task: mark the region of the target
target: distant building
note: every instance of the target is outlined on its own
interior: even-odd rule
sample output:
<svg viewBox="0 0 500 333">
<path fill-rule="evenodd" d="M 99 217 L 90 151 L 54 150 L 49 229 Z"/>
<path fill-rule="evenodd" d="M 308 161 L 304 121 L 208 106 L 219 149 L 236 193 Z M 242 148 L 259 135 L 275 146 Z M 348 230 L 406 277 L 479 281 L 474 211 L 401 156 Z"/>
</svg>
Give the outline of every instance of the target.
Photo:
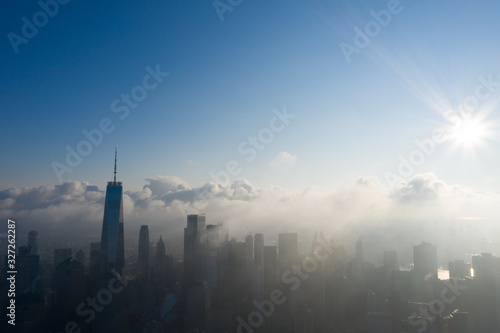
<svg viewBox="0 0 500 333">
<path fill-rule="evenodd" d="M 84 267 L 82 263 L 70 257 L 68 257 L 57 265 L 53 277 L 53 290 L 54 294 L 53 301 L 53 307 L 57 314 L 57 318 L 61 321 L 61 328 L 63 328 L 65 323 L 70 320 L 77 320 L 82 319 L 76 314 L 75 310 L 81 302 L 85 300 L 86 296 L 86 280 L 84 272 Z"/>
<path fill-rule="evenodd" d="M 469 263 L 465 263 L 464 260 L 456 260 L 453 262 L 449 262 L 449 276 L 451 279 L 456 278 L 464 279 L 471 276 L 471 266 Z"/>
<path fill-rule="evenodd" d="M 147 279 L 149 275 L 149 255 L 150 257 L 149 250 L 150 246 L 149 239 L 149 230 L 147 225 L 142 225 L 140 229 L 139 239 L 138 256 L 138 271 L 140 277 Z"/>
<path fill-rule="evenodd" d="M 419 276 L 431 275 L 437 277 L 438 266 L 437 261 L 437 247 L 429 243 L 423 242 L 421 243 L 423 244 L 413 247 L 414 263 L 414 270 L 418 277 Z"/>
<path fill-rule="evenodd" d="M 389 271 L 393 270 L 394 271 L 399 270 L 399 265 L 397 252 L 393 250 L 394 251 L 386 251 L 384 252 L 383 261 L 383 266 L 384 270 Z"/>
<path fill-rule="evenodd" d="M 278 252 L 279 274 L 281 274 L 286 270 L 291 269 L 292 265 L 298 263 L 298 238 L 296 233 L 279 233 L 278 236 Z"/>
<path fill-rule="evenodd" d="M 201 279 L 203 267 L 202 258 L 202 236 L 205 232 L 206 220 L 204 214 L 187 215 L 187 226 L 184 230 L 184 282 L 186 286 L 188 286 L 197 280 Z"/>
<path fill-rule="evenodd" d="M 481 255 L 476 255 L 472 256 L 472 266 L 474 273 L 474 278 L 477 279 L 492 278 L 499 275 L 500 271 L 500 258 L 495 257 L 490 253 L 481 253 Z"/>
<path fill-rule="evenodd" d="M 264 276 L 263 291 L 264 295 L 269 295 L 272 290 L 277 287 L 278 275 L 277 246 L 264 246 Z"/>
<path fill-rule="evenodd" d="M 67 259 L 72 257 L 72 249 L 70 248 L 62 248 L 58 249 L 55 249 L 54 254 L 54 267 L 56 267 L 62 262 Z"/>
<path fill-rule="evenodd" d="M 261 300 L 264 296 L 263 290 L 264 286 L 264 238 L 263 234 L 259 233 L 255 234 L 254 241 L 254 258 L 252 272 L 252 298 L 257 300 Z"/>
<path fill-rule="evenodd" d="M 85 266 L 85 254 L 82 249 L 78 249 L 80 250 L 75 254 L 75 259 L 77 260 Z"/>
<path fill-rule="evenodd" d="M 106 271 L 107 263 L 105 252 L 101 251 L 101 247 L 100 242 L 95 242 L 90 244 L 90 259 L 89 274 L 91 281 L 96 281 L 100 277 L 104 275 Z"/>
<path fill-rule="evenodd" d="M 355 259 L 355 260 L 359 262 L 363 262 L 364 260 L 363 248 L 363 244 L 361 239 L 360 239 L 356 242 Z"/>
<path fill-rule="evenodd" d="M 31 254 L 36 255 L 38 254 L 38 245 L 37 240 L 38 232 L 36 231 L 30 231 L 28 234 L 28 246 L 32 247 L 31 248 Z"/>
</svg>

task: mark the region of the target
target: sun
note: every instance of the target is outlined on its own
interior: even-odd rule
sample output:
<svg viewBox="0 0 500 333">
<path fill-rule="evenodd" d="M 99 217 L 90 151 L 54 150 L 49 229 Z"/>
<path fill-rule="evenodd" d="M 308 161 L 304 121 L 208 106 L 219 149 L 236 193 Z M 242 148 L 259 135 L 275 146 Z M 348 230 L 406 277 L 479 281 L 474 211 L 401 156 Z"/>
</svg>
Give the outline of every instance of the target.
<svg viewBox="0 0 500 333">
<path fill-rule="evenodd" d="M 451 130 L 450 137 L 458 144 L 462 146 L 469 147 L 474 146 L 480 144 L 483 139 L 487 136 L 487 130 L 485 125 L 477 118 L 468 117 L 461 120 L 461 121 L 454 125 Z"/>
</svg>

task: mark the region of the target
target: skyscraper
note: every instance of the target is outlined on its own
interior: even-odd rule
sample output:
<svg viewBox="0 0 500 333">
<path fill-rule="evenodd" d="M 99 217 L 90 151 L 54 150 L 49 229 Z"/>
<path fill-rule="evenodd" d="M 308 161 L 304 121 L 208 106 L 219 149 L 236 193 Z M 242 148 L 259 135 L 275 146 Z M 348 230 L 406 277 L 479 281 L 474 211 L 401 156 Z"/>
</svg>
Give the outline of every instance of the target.
<svg viewBox="0 0 500 333">
<path fill-rule="evenodd" d="M 297 233 L 279 233 L 278 236 L 278 256 L 279 270 L 279 274 L 291 268 L 293 264 L 297 263 L 298 259 L 298 242 Z"/>
<path fill-rule="evenodd" d="M 54 267 L 56 267 L 62 262 L 67 259 L 72 257 L 72 249 L 70 248 L 58 248 L 60 249 L 55 249 L 54 254 Z"/>
<path fill-rule="evenodd" d="M 414 261 L 414 270 L 418 275 L 423 276 L 430 274 L 437 277 L 438 266 L 437 263 L 437 247 L 429 243 L 423 242 L 421 243 L 423 244 L 413 247 Z"/>
<path fill-rule="evenodd" d="M 256 233 L 254 239 L 254 263 L 252 273 L 252 298 L 254 299 L 261 300 L 263 296 L 264 272 L 264 238 L 262 233 Z"/>
<path fill-rule="evenodd" d="M 125 265 L 124 254 L 124 234 L 123 211 L 122 183 L 116 181 L 117 150 L 115 146 L 115 155 L 114 178 L 112 182 L 108 182 L 106 190 L 105 204 L 103 221 L 101 239 L 101 250 L 105 255 L 108 270 L 114 269 L 121 274 Z"/>
<path fill-rule="evenodd" d="M 187 215 L 187 226 L 184 230 L 184 281 L 187 286 L 193 283 L 193 282 L 202 278 L 202 252 L 201 235 L 205 232 L 206 224 L 206 219 L 204 214 Z"/>
<path fill-rule="evenodd" d="M 356 261 L 361 262 L 365 261 L 364 260 L 363 249 L 363 244 L 361 239 L 360 239 L 356 242 L 356 246 L 355 257 Z"/>
<path fill-rule="evenodd" d="M 31 254 L 33 255 L 37 255 L 38 253 L 37 237 L 38 235 L 37 231 L 30 231 L 28 234 L 28 246 L 31 246 Z"/>
<path fill-rule="evenodd" d="M 149 274 L 149 236 L 149 230 L 147 225 L 142 225 L 140 229 L 139 241 L 138 256 L 138 265 L 139 273 L 142 277 L 147 278 Z"/>
</svg>

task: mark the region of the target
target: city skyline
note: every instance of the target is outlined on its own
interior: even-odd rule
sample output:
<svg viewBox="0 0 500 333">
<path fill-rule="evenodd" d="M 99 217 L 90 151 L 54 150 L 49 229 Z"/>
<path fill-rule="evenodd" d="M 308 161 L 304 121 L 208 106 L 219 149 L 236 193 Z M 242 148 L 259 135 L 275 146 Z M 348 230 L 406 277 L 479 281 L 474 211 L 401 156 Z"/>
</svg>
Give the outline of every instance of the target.
<svg viewBox="0 0 500 333">
<path fill-rule="evenodd" d="M 0 216 L 8 229 L 0 230 L 1 253 L 16 257 L 23 294 L 13 300 L 33 310 L 26 324 L 52 331 L 72 330 L 64 325 L 72 320 L 86 331 L 178 332 L 196 331 L 261 333 L 306 332 L 415 333 L 419 322 L 426 333 L 465 333 L 500 331 L 500 148 L 500 85 L 499 2 L 378 0 L 368 1 L 292 0 L 286 3 L 235 0 L 118 2 L 39 0 L 32 2 L 4 1 L 0 6 L 0 104 L 2 108 L 0 151 Z M 433 317 L 420 311 L 428 303 L 447 305 Z M 15 260 L 6 256 L 3 275 Z M 0 289 L 16 283 L 3 279 Z M 459 282 L 467 286 L 467 291 L 450 284 Z"/>
<path fill-rule="evenodd" d="M 0 95 L 6 116 L 0 126 L 5 139 L 1 141 L 0 217 L 20 220 L 25 231 L 42 228 L 54 233 L 95 236 L 105 197 L 104 186 L 112 174 L 112 147 L 118 144 L 121 154 L 119 180 L 127 180 L 123 192 L 124 208 L 132 227 L 148 221 L 152 232 L 165 235 L 182 233 L 184 215 L 205 212 L 219 222 L 226 222 L 238 237 L 244 237 L 247 229 L 275 234 L 288 230 L 312 229 L 353 239 L 375 233 L 369 230 L 397 230 L 407 224 L 422 234 L 406 241 L 415 245 L 431 237 L 435 221 L 444 232 L 456 225 L 477 240 L 464 246 L 463 253 L 478 251 L 500 253 L 500 243 L 493 237 L 500 214 L 500 179 L 497 175 L 498 139 L 497 105 L 500 97 L 495 26 L 499 24 L 493 14 L 499 5 L 495 3 L 435 3 L 402 1 L 380 1 L 364 4 L 291 1 L 285 10 L 277 4 L 243 3 L 225 11 L 211 3 L 184 5 L 176 3 L 134 4 L 126 0 L 118 9 L 111 5 L 50 2 L 3 4 L 8 14 L 0 24 L 6 36 L 1 59 Z M 47 16 L 47 24 L 38 23 L 36 35 L 27 39 L 33 20 Z M 81 12 L 93 18 L 93 25 L 82 21 Z M 486 45 L 489 52 L 477 52 Z"/>
</svg>

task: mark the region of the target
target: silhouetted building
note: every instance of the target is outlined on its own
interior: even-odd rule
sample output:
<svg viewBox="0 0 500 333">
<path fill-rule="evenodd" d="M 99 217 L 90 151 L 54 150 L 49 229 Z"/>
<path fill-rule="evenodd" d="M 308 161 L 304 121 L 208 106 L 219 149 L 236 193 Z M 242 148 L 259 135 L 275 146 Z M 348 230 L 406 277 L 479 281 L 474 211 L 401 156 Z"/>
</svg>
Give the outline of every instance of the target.
<svg viewBox="0 0 500 333">
<path fill-rule="evenodd" d="M 81 324 L 83 323 L 81 316 L 77 315 L 75 309 L 86 299 L 86 280 L 84 272 L 84 267 L 82 263 L 70 257 L 68 257 L 57 265 L 53 277 L 53 308 L 56 314 L 58 323 L 55 325 L 54 329 L 58 331 L 63 331 L 65 328 L 65 324 L 69 321 L 75 321 Z"/>
<path fill-rule="evenodd" d="M 139 241 L 138 256 L 138 266 L 139 276 L 142 278 L 147 279 L 149 275 L 149 250 L 150 246 L 149 241 L 149 230 L 147 225 L 142 225 L 140 229 Z"/>
<path fill-rule="evenodd" d="M 36 255 L 38 254 L 38 244 L 37 240 L 38 232 L 36 231 L 30 231 L 28 234 L 28 246 L 32 247 L 31 248 L 31 254 Z"/>
<path fill-rule="evenodd" d="M 429 243 L 424 242 L 420 245 L 413 247 L 414 261 L 414 269 L 417 276 L 424 276 L 429 274 L 433 276 L 437 277 L 438 266 L 437 261 L 437 247 Z"/>
<path fill-rule="evenodd" d="M 256 300 L 262 300 L 264 296 L 263 292 L 264 284 L 264 238 L 263 234 L 257 233 L 254 238 L 254 256 L 252 272 L 252 298 Z"/>
<path fill-rule="evenodd" d="M 91 323 L 93 326 L 93 333 L 99 333 L 122 332 L 129 332 L 129 313 L 127 308 L 128 282 L 117 274 L 116 271 L 109 271 L 96 282 L 92 296 L 98 303 L 100 311 L 95 311 L 95 318 Z"/>
<path fill-rule="evenodd" d="M 172 256 L 166 255 L 165 250 L 165 246 L 161 236 L 157 244 L 155 257 L 154 276 L 155 295 L 157 304 L 161 304 L 167 294 L 167 290 L 172 292 L 175 282 L 174 262 Z"/>
<path fill-rule="evenodd" d="M 115 269 L 118 273 L 122 274 L 125 265 L 124 248 L 124 231 L 123 210 L 122 183 L 116 181 L 116 160 L 117 152 L 115 149 L 115 157 L 114 180 L 111 182 L 107 182 L 104 213 L 101 238 L 101 249 L 105 254 L 107 265 L 107 270 Z"/>
<path fill-rule="evenodd" d="M 291 269 L 293 264 L 297 263 L 298 259 L 298 241 L 296 233 L 282 233 L 278 235 L 278 256 L 279 270 L 279 274 L 281 274 L 286 270 Z"/>
<path fill-rule="evenodd" d="M 500 271 L 500 258 L 495 257 L 490 253 L 481 253 L 481 255 L 476 255 L 472 256 L 472 266 L 474 273 L 474 279 L 492 278 L 499 275 Z"/>
<path fill-rule="evenodd" d="M 78 249 L 80 250 L 75 254 L 75 259 L 79 261 L 85 267 L 85 253 L 82 249 Z"/>
<path fill-rule="evenodd" d="M 40 263 L 39 262 L 39 255 L 35 255 L 31 254 L 31 247 L 27 246 L 21 246 L 16 257 L 15 268 L 17 272 L 16 277 L 16 295 L 27 293 L 34 293 L 41 294 L 41 289 L 38 280 Z M 9 268 L 8 264 L 8 256 L 5 256 L 5 267 Z"/>
<path fill-rule="evenodd" d="M 70 248 L 61 248 L 59 249 L 55 249 L 54 254 L 54 267 L 57 267 L 59 264 L 60 263 L 67 259 L 72 257 L 72 249 Z"/>
<path fill-rule="evenodd" d="M 205 281 L 198 281 L 193 284 L 189 287 L 186 303 L 186 327 L 191 330 L 196 329 L 205 329 L 207 316 L 211 309 L 211 295 L 209 287 Z"/>
<path fill-rule="evenodd" d="M 264 246 L 264 285 L 263 289 L 264 295 L 269 295 L 272 290 L 277 287 L 278 277 L 278 269 L 277 250 L 277 246 Z"/>
<path fill-rule="evenodd" d="M 105 252 L 101 251 L 101 247 L 100 242 L 95 242 L 90 244 L 90 258 L 89 275 L 90 279 L 94 282 L 100 277 L 104 275 L 106 271 L 107 262 Z"/>
<path fill-rule="evenodd" d="M 361 262 L 365 261 L 364 260 L 363 247 L 362 241 L 360 238 L 356 243 L 355 257 L 356 261 Z"/>
<path fill-rule="evenodd" d="M 204 214 L 187 215 L 187 226 L 184 230 L 184 282 L 187 287 L 195 281 L 202 279 L 203 264 L 202 259 L 202 254 L 203 250 L 202 245 L 202 235 L 205 230 L 206 222 Z"/>
<path fill-rule="evenodd" d="M 391 271 L 391 270 L 395 271 L 399 270 L 399 265 L 397 252 L 393 250 L 394 251 L 386 251 L 384 252 L 383 263 L 383 268 L 387 271 Z"/>
<path fill-rule="evenodd" d="M 464 260 L 456 260 L 453 262 L 449 262 L 449 277 L 452 278 L 457 278 L 464 279 L 471 276 L 471 266 L 469 263 L 465 263 Z"/>
</svg>

